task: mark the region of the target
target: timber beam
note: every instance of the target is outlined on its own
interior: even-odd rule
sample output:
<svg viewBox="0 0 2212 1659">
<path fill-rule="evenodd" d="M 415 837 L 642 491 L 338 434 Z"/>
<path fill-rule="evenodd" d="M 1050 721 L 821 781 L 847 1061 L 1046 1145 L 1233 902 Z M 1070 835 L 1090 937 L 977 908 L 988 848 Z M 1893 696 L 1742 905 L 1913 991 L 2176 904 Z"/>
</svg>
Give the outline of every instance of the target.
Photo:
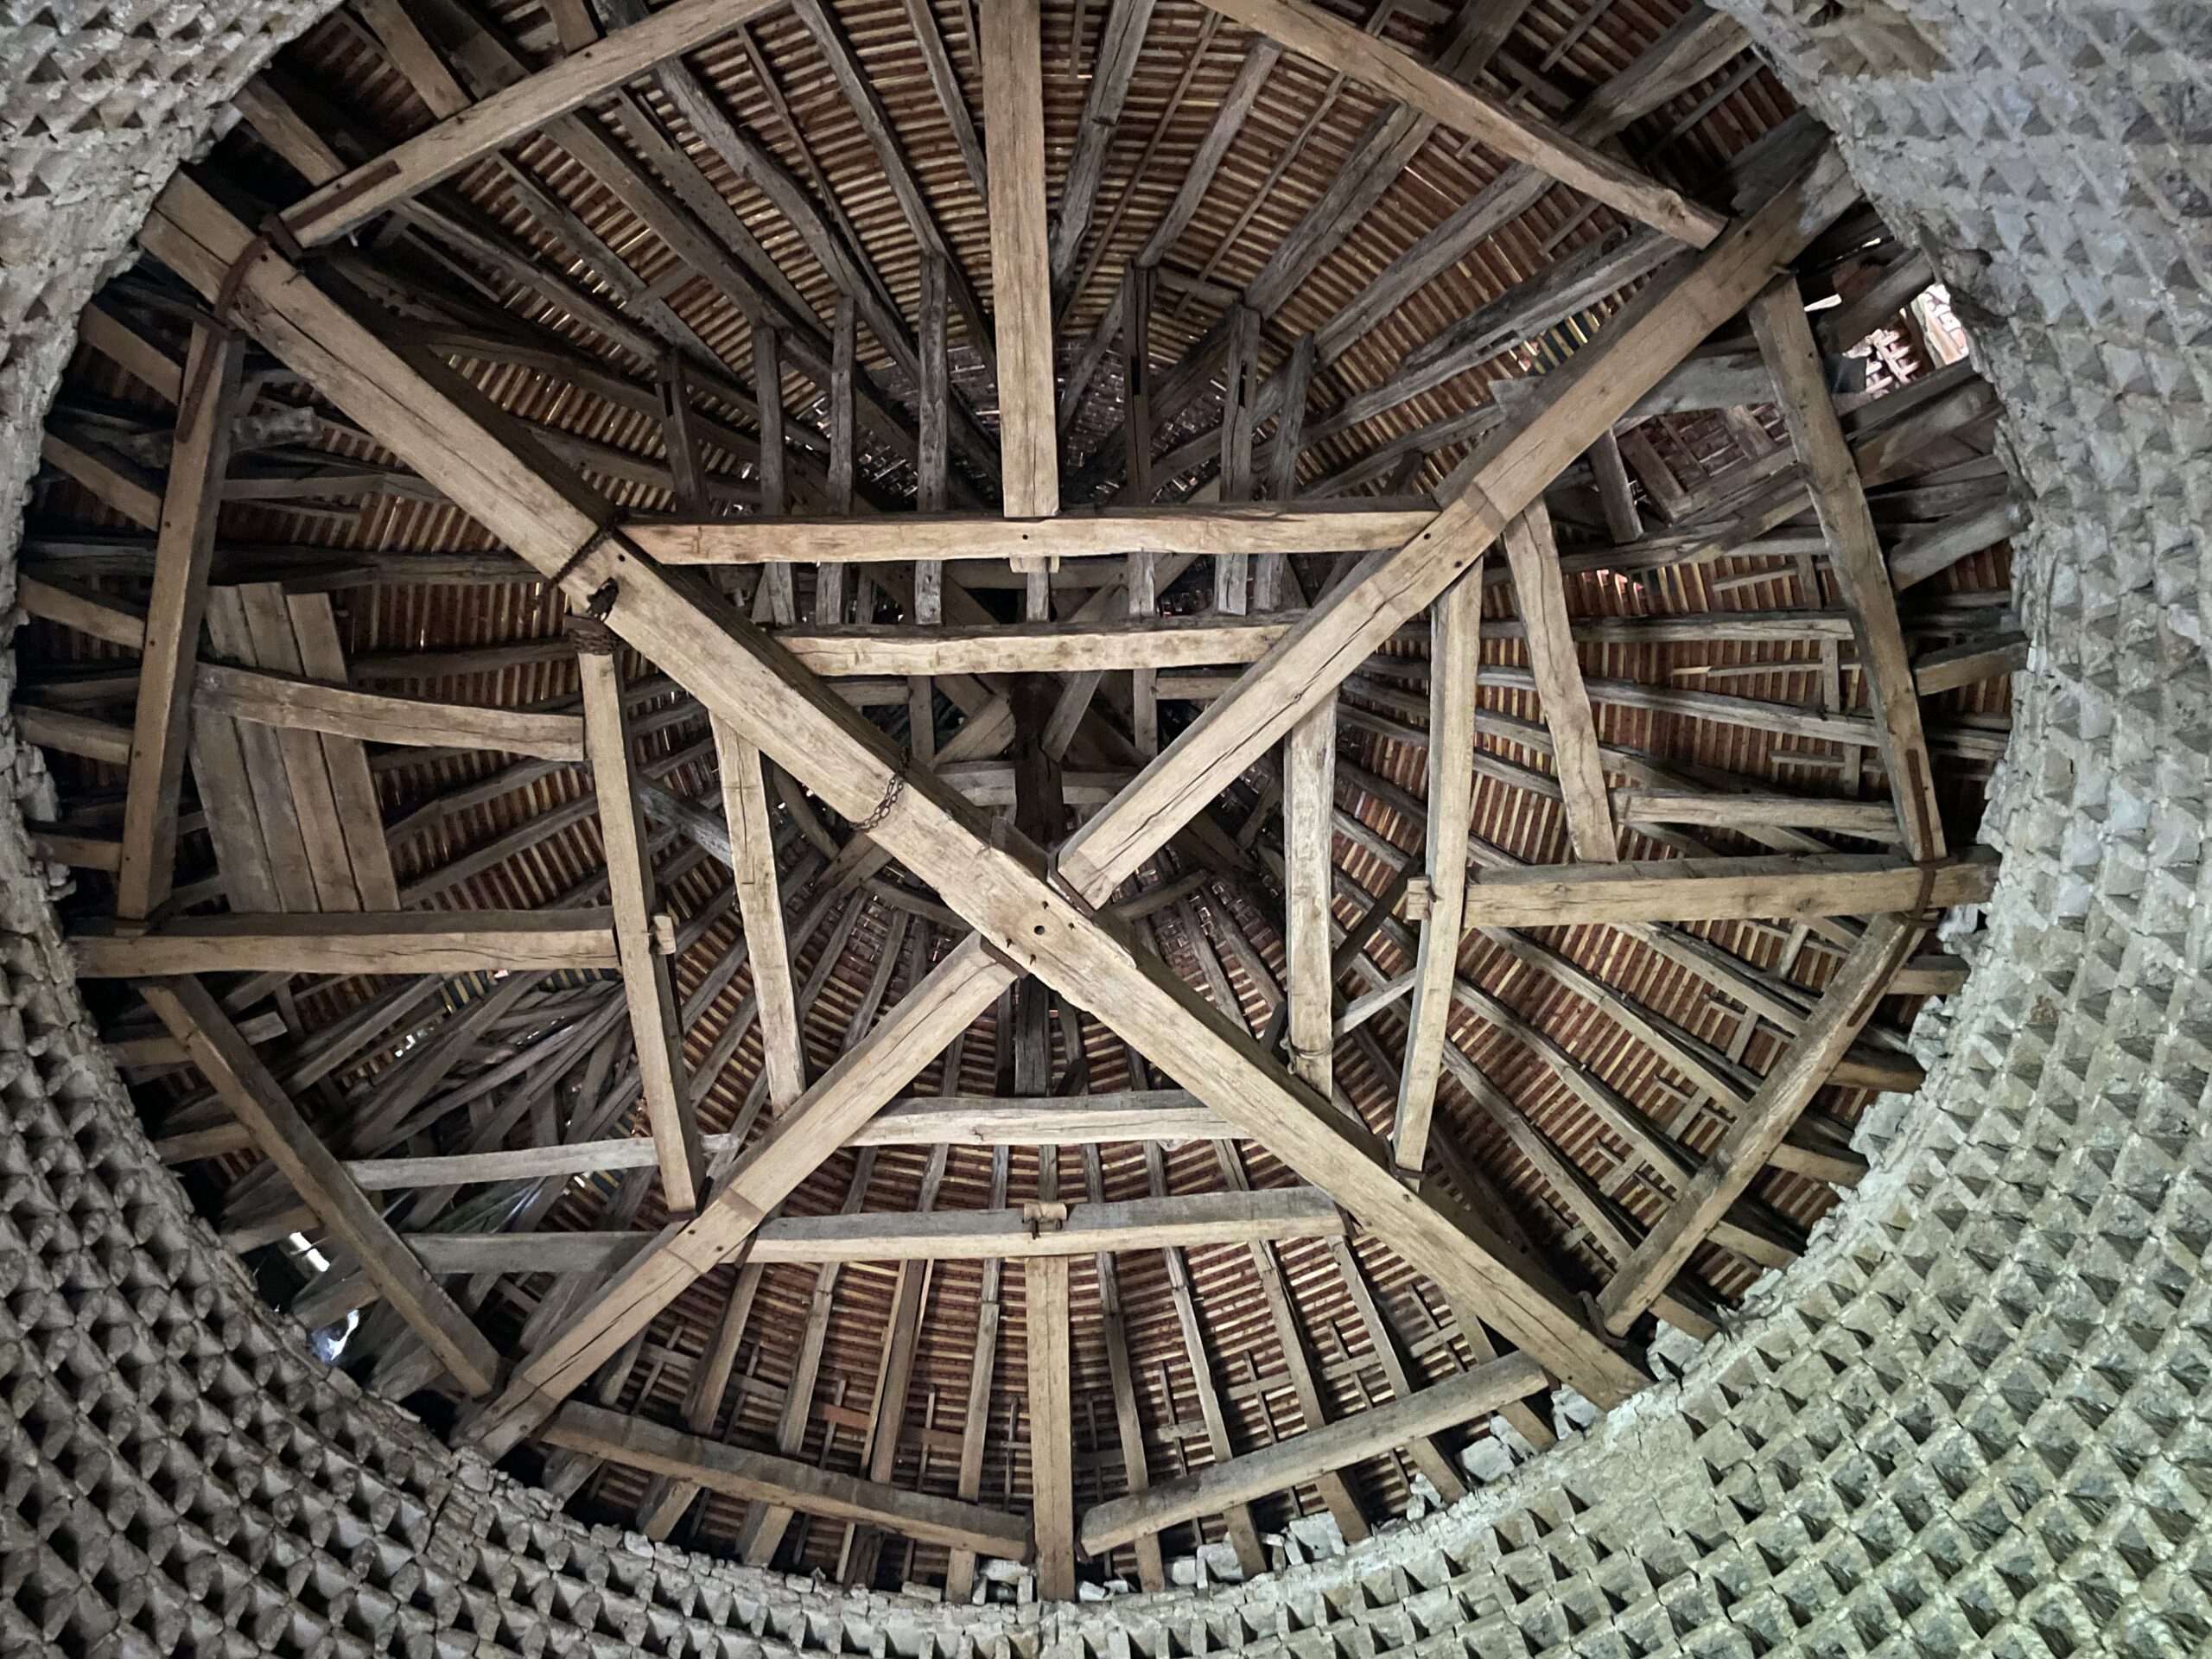
<svg viewBox="0 0 2212 1659">
<path fill-rule="evenodd" d="M 866 1522 L 928 1542 L 1015 1561 L 1027 1559 L 1031 1547 L 1028 1524 L 1022 1517 L 967 1502 L 919 1493 L 825 1470 L 797 1459 L 755 1452 L 596 1407 L 571 1402 L 544 1427 L 540 1437 L 546 1445 L 677 1479 L 731 1497 L 835 1520 Z"/>
<path fill-rule="evenodd" d="M 297 974 L 454 974 L 507 969 L 616 969 L 620 965 L 610 912 L 602 908 L 524 912 L 276 913 L 179 918 L 137 935 L 94 920 L 69 936 L 79 976 L 147 978 L 228 972 Z"/>
</svg>

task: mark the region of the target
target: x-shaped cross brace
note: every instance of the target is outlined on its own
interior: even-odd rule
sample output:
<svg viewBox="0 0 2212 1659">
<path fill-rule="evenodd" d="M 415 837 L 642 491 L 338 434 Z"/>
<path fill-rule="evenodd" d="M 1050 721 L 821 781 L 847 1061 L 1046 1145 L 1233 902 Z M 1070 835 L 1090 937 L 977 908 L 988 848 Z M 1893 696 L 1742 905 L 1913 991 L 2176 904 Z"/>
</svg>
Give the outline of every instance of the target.
<svg viewBox="0 0 2212 1659">
<path fill-rule="evenodd" d="M 581 604 L 600 594 L 614 630 L 939 892 L 976 930 L 768 1131 L 696 1217 L 677 1224 L 514 1375 L 463 1433 L 495 1453 L 526 1433 L 699 1275 L 742 1251 L 758 1223 L 1020 976 L 1033 973 L 1111 1025 L 1154 1062 L 1546 1366 L 1600 1405 L 1612 1403 L 1647 1379 L 1588 1324 L 1566 1289 L 1459 1205 L 1401 1182 L 1382 1144 L 1268 1058 L 1255 1042 L 1095 912 L 1115 888 L 1399 627 L 1436 600 L 1567 466 L 1849 204 L 1855 192 L 1827 152 L 1700 256 L 1683 257 L 1654 280 L 1589 349 L 1544 379 L 1522 416 L 1475 458 L 1456 497 L 1404 548 L 1372 554 L 1064 848 L 1050 871 L 995 845 L 969 806 L 702 584 L 658 566 L 605 531 L 606 505 L 442 362 L 377 337 L 188 181 L 172 183 L 147 226 L 144 244 L 391 448 Z"/>
</svg>

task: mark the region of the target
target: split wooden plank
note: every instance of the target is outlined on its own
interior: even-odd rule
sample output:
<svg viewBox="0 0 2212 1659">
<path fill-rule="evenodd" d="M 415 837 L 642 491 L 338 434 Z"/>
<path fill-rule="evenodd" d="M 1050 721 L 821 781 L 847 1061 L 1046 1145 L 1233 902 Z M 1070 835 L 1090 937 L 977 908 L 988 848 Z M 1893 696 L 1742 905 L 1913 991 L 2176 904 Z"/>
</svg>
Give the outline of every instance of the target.
<svg viewBox="0 0 2212 1659">
<path fill-rule="evenodd" d="M 979 0 L 978 43 L 984 86 L 984 136 L 989 180 L 989 213 L 1000 414 L 1001 484 L 1006 512 L 1014 517 L 1051 517 L 1060 503 L 1043 101 L 1039 0 Z"/>
<path fill-rule="evenodd" d="M 834 1258 L 818 1266 L 806 1319 L 801 1332 L 777 1429 L 777 1449 L 784 1454 L 796 1453 L 804 1446 L 812 1416 L 812 1402 L 824 1352 L 835 1293 L 842 1264 Z M 754 1503 L 741 1524 L 737 1541 L 739 1553 L 749 1565 L 765 1566 L 772 1561 L 787 1530 L 793 1514 L 791 1507 L 772 1500 Z M 863 1205 L 874 1168 L 874 1155 L 864 1151 L 857 1157 L 840 1214 L 849 1218 Z M 757 1237 L 747 1259 L 764 1261 Z"/>
<path fill-rule="evenodd" d="M 1466 925 L 1517 928 L 1651 921 L 1697 921 L 1749 918 L 1796 919 L 1940 908 L 1987 901 L 1993 890 L 1998 865 L 1993 853 L 1977 847 L 1959 856 L 1922 866 L 1879 855 L 1788 855 L 1633 861 L 1588 866 L 1536 866 L 1480 871 L 1466 885 Z"/>
<path fill-rule="evenodd" d="M 632 744 L 613 638 L 587 621 L 571 621 L 578 634 L 577 665 L 582 690 L 584 732 L 594 784 L 614 934 L 648 1125 L 657 1152 L 664 1204 L 671 1216 L 695 1211 L 704 1195 L 706 1172 L 697 1121 L 692 1110 L 683 1057 L 681 1020 L 669 957 L 658 948 L 653 935 L 657 893 L 644 810 L 638 798 Z"/>
<path fill-rule="evenodd" d="M 124 933 L 99 922 L 87 923 L 69 938 L 81 977 L 161 977 L 228 972 L 302 974 L 453 974 L 505 969 L 616 969 L 620 964 L 608 910 L 575 908 L 548 912 L 366 912 L 239 915 L 179 918 L 143 933 Z"/>
<path fill-rule="evenodd" d="M 1722 230 L 1722 218 L 1547 123 L 1518 112 L 1428 67 L 1412 55 L 1305 0 L 1206 0 L 1210 7 L 1319 63 L 1345 72 L 1376 91 L 1422 111 L 1441 123 L 1605 203 L 1625 215 L 1700 248 L 1709 245 Z"/>
<path fill-rule="evenodd" d="M 1539 702 L 1554 741 L 1553 756 L 1574 854 L 1584 861 L 1608 862 L 1618 853 L 1591 702 L 1576 654 L 1557 546 L 1548 513 L 1540 502 L 1507 525 L 1503 537 Z"/>
<path fill-rule="evenodd" d="M 366 909 L 357 881 L 347 832 L 347 813 L 339 804 L 339 779 L 320 734 L 279 726 L 260 730 L 247 725 L 240 728 L 240 742 L 253 767 L 254 803 L 261 817 L 264 838 L 274 850 L 282 840 L 288 861 L 295 848 L 306 880 L 283 884 L 288 908 L 337 912 Z M 224 655 L 297 677 L 305 671 L 297 633 L 282 588 L 271 582 L 226 588 L 211 596 L 208 621 L 211 642 Z M 232 802 L 214 801 L 210 808 L 236 810 Z"/>
<path fill-rule="evenodd" d="M 1425 916 L 1422 920 L 1393 1133 L 1393 1154 L 1401 1176 L 1418 1183 L 1425 1165 L 1444 1047 L 1446 1044 L 1461 939 L 1465 880 L 1473 799 L 1474 715 L 1480 654 L 1482 565 L 1479 560 L 1437 601 L 1432 611 Z"/>
<path fill-rule="evenodd" d="M 1083 1517 L 1079 1537 L 1085 1553 L 1096 1554 L 1138 1535 L 1217 1511 L 1230 1502 L 1249 1502 L 1384 1452 L 1417 1436 L 1436 1433 L 1492 1412 L 1543 1387 L 1544 1370 L 1524 1354 L 1513 1354 L 1449 1377 L 1408 1396 L 1317 1428 L 1185 1476 L 1093 1507 Z"/>
<path fill-rule="evenodd" d="M 1633 499 L 1630 483 L 1616 435 L 1610 430 L 1601 435 L 1588 451 L 1588 457 L 1598 488 L 1608 531 L 1617 546 L 1638 542 L 1643 533 L 1640 515 Z"/>
<path fill-rule="evenodd" d="M 138 990 L 260 1148 L 329 1232 L 354 1257 L 384 1300 L 401 1315 L 468 1395 L 480 1398 L 499 1381 L 499 1358 L 491 1344 L 420 1266 L 376 1209 L 362 1196 L 213 996 L 195 978 L 142 982 Z"/>
<path fill-rule="evenodd" d="M 337 238 L 457 172 L 645 73 L 658 63 L 706 43 L 772 8 L 778 0 L 673 0 L 672 3 L 454 114 L 378 157 L 331 181 L 282 214 L 287 232 L 305 248 Z"/>
<path fill-rule="evenodd" d="M 350 868 L 351 881 L 364 911 L 398 909 L 400 901 L 389 847 L 382 833 L 383 811 L 365 749 L 359 740 L 343 734 L 324 733 L 317 734 Z M 289 594 L 283 602 L 302 677 L 334 685 L 346 683 L 348 668 L 332 596 L 326 593 Z"/>
<path fill-rule="evenodd" d="M 866 1522 L 929 1543 L 968 1549 L 998 1559 L 1025 1560 L 1031 1552 L 1029 1529 L 1023 1518 L 959 1500 L 919 1493 L 818 1468 L 797 1459 L 749 1451 L 596 1407 L 570 1402 L 546 1426 L 540 1435 L 546 1444 L 690 1483 L 731 1497 L 834 1520 Z"/>
<path fill-rule="evenodd" d="M 1621 789 L 1611 791 L 1612 811 L 1622 823 L 1675 824 L 1724 829 L 1751 824 L 1826 831 L 1880 840 L 1896 840 L 1900 833 L 1894 809 L 1886 803 L 1781 794 L 1711 792 L 1658 789 Z"/>
<path fill-rule="evenodd" d="M 1863 1027 L 1921 932 L 1920 923 L 1909 916 L 1885 914 L 1876 917 L 1827 987 L 1796 1039 L 1697 1172 L 1599 1294 L 1598 1305 L 1609 1331 L 1626 1332 L 1757 1176 Z"/>
<path fill-rule="evenodd" d="M 169 897 L 174 871 L 177 813 L 221 486 L 229 464 L 232 420 L 238 404 L 245 340 L 217 323 L 200 322 L 193 327 L 179 397 L 179 419 L 162 507 L 149 608 L 154 647 L 142 657 L 118 867 L 116 914 L 125 919 L 146 918 Z"/>
<path fill-rule="evenodd" d="M 1942 858 L 1947 847 L 1911 664 L 1897 613 L 1891 575 L 1866 503 L 1859 470 L 1828 394 L 1821 354 L 1794 278 L 1780 277 L 1751 303 L 1750 316 L 1764 359 L 1774 378 L 1780 407 L 1809 486 L 1842 600 L 1854 620 L 1859 659 L 1875 712 L 1884 762 L 1911 855 L 1923 861 Z"/>
</svg>

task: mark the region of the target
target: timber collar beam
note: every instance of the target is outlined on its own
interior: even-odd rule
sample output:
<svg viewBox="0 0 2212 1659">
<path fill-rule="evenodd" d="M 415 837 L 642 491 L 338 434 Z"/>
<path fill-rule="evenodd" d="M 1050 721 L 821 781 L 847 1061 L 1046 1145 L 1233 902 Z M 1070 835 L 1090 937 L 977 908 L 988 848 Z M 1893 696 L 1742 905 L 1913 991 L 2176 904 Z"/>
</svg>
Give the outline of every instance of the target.
<svg viewBox="0 0 2212 1659">
<path fill-rule="evenodd" d="M 775 562 L 881 563 L 890 537 L 900 558 L 1070 558 L 1142 552 L 1184 556 L 1364 552 L 1398 548 L 1434 518 L 1433 505 L 1325 504 L 1309 506 L 1250 504 L 1228 506 L 1150 507 L 1071 512 L 1045 518 L 949 512 L 903 514 L 893 520 L 815 518 L 637 524 L 626 532 L 638 548 L 665 564 L 747 564 Z"/>
<path fill-rule="evenodd" d="M 779 1118 L 690 1221 L 672 1226 L 515 1371 L 505 1389 L 463 1432 L 496 1452 L 530 1429 L 700 1274 L 737 1253 L 774 1207 L 1023 972 L 1062 989 L 1132 1040 L 1232 1127 L 1252 1135 L 1548 1370 L 1605 1405 L 1645 1382 L 1535 1258 L 1443 1198 L 1402 1184 L 1382 1147 L 1094 912 L 1128 876 L 1396 630 L 1422 613 L 1568 465 L 1856 197 L 1837 160 L 1825 151 L 1764 205 L 1649 284 L 1471 458 L 1462 493 L 1402 544 L 1374 550 L 1065 849 L 1052 881 L 997 846 L 957 793 L 904 756 L 767 635 L 636 547 L 599 533 L 605 505 L 440 362 L 386 345 L 189 181 L 167 190 L 145 229 L 146 246 L 203 294 L 228 293 L 239 322 L 378 439 L 582 604 L 599 595 L 612 628 L 944 896 L 976 930 Z"/>
</svg>

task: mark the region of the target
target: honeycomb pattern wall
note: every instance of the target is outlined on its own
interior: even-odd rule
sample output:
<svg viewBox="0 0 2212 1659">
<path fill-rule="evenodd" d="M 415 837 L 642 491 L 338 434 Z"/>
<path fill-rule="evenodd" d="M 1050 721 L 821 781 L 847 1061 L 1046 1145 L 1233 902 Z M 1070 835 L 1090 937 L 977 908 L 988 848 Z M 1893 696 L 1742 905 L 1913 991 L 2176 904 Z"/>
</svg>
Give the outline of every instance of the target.
<svg viewBox="0 0 2212 1659">
<path fill-rule="evenodd" d="M 1803 1260 L 1670 1382 L 1447 1512 L 1385 1532 L 1350 1554 L 1250 1585 L 1071 1608 L 956 1609 L 818 1588 L 579 1525 L 321 1368 L 269 1313 L 149 1153 L 72 989 L 16 813 L 0 818 L 0 1654 L 871 1655 L 992 1659 L 1160 1659 L 1234 1651 L 1306 1659 L 1827 1656 L 2168 1656 L 2212 1651 L 2212 936 L 2202 852 L 2212 727 L 2203 527 L 2211 524 L 2212 25 L 2202 4 L 2004 0 L 1726 0 L 1846 143 L 1860 179 L 1936 256 L 2007 406 L 2012 457 L 2037 503 L 2018 575 L 2036 651 L 1991 826 L 2008 860 L 1967 991 L 1921 1027 L 1929 1085 L 1878 1116 L 1879 1166 Z M 315 9 L 249 1 L 143 5 L 0 1 L 0 521 L 12 525 L 73 317 L 169 168 L 200 138 L 237 79 Z M 19 792 L 34 774 L 0 731 Z"/>
</svg>

